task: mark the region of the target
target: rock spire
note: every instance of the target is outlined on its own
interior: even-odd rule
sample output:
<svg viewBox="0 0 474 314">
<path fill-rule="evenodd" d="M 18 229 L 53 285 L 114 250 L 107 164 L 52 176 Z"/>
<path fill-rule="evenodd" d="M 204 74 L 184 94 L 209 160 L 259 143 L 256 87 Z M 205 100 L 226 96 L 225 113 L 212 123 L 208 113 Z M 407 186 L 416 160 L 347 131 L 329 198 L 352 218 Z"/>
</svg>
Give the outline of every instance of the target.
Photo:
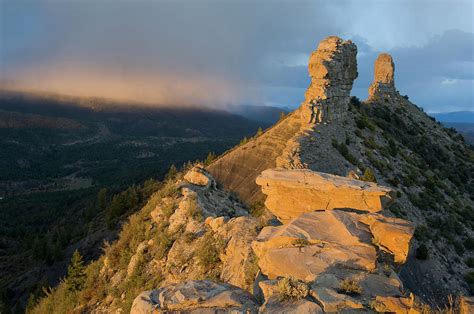
<svg viewBox="0 0 474 314">
<path fill-rule="evenodd" d="M 397 96 L 398 94 L 395 88 L 394 76 L 395 68 L 394 63 L 392 58 L 389 54 L 385 53 L 381 53 L 378 57 L 375 62 L 374 69 L 374 81 L 369 88 L 369 100 L 391 99 Z"/>
<path fill-rule="evenodd" d="M 353 82 L 357 76 L 357 63 L 356 59 L 357 49 L 356 45 L 350 41 L 345 41 L 335 36 L 331 36 L 321 41 L 316 51 L 311 54 L 309 61 L 308 69 L 311 79 L 311 83 L 305 94 L 305 101 L 302 106 L 303 112 L 302 116 L 308 123 L 315 124 L 336 120 L 346 115 Z"/>
</svg>

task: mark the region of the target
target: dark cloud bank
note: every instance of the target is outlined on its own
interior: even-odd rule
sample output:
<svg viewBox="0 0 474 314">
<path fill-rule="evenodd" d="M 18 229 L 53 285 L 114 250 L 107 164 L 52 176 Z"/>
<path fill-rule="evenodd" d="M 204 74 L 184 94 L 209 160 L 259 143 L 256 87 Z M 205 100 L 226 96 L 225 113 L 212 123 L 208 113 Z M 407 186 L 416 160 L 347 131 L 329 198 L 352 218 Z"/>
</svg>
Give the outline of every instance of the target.
<svg viewBox="0 0 474 314">
<path fill-rule="evenodd" d="M 24 1 L 3 0 L 1 4 L 0 78 L 24 87 L 50 90 L 74 94 L 126 98 L 164 104 L 200 104 L 221 106 L 232 103 L 252 103 L 296 107 L 303 98 L 304 90 L 309 82 L 306 69 L 307 58 L 322 38 L 334 34 L 354 41 L 358 46 L 359 77 L 352 93 L 364 99 L 372 79 L 373 62 L 380 51 L 389 51 L 396 61 L 396 81 L 398 89 L 429 111 L 471 110 L 473 105 L 474 75 L 474 33 L 472 25 L 472 3 L 468 1 L 216 1 Z"/>
</svg>

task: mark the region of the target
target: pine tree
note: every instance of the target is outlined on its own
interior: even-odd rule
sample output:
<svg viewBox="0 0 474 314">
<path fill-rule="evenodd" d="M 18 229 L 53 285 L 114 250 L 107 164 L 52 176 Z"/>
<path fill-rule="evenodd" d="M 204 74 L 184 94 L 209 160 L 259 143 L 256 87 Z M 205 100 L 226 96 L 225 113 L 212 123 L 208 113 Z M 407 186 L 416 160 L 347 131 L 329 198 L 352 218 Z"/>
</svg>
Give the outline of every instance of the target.
<svg viewBox="0 0 474 314">
<path fill-rule="evenodd" d="M 281 111 L 279 115 L 279 119 L 281 120 L 285 118 L 286 116 L 285 112 Z"/>
<path fill-rule="evenodd" d="M 256 135 L 259 136 L 264 133 L 263 132 L 263 131 L 261 127 L 259 127 L 257 131 Z"/>
<path fill-rule="evenodd" d="M 66 281 L 67 287 L 70 292 L 75 292 L 80 290 L 83 288 L 86 278 L 85 268 L 82 256 L 77 249 L 76 249 L 72 256 L 71 261 L 68 267 L 68 273 Z"/>
<path fill-rule="evenodd" d="M 102 188 L 98 193 L 97 197 L 98 205 L 100 210 L 105 210 L 107 206 L 108 200 L 108 192 L 107 188 Z"/>
<path fill-rule="evenodd" d="M 205 161 L 205 165 L 209 165 L 216 159 L 216 155 L 212 152 L 209 152 L 207 157 Z"/>
<path fill-rule="evenodd" d="M 174 180 L 176 176 L 178 173 L 176 166 L 173 163 L 170 167 L 168 172 L 165 177 L 165 180 Z"/>
</svg>

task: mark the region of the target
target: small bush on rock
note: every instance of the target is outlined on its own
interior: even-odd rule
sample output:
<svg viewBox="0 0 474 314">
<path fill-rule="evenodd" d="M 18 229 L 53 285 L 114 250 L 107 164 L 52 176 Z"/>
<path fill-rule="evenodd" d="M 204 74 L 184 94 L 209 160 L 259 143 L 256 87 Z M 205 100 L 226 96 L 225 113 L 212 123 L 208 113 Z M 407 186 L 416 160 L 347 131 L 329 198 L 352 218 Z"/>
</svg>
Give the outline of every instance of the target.
<svg viewBox="0 0 474 314">
<path fill-rule="evenodd" d="M 279 293 L 282 300 L 289 299 L 301 299 L 307 296 L 309 292 L 309 288 L 308 284 L 300 280 L 291 277 L 287 278 L 286 277 L 278 280 L 277 287 Z"/>
<path fill-rule="evenodd" d="M 362 293 L 362 289 L 358 281 L 357 281 L 353 279 L 345 278 L 341 283 L 339 288 L 340 292 L 341 292 L 348 295 L 359 295 Z"/>
<path fill-rule="evenodd" d="M 376 183 L 377 181 L 374 173 L 370 168 L 366 168 L 364 172 L 364 174 L 361 178 L 362 181 L 371 182 L 372 182 Z"/>
</svg>

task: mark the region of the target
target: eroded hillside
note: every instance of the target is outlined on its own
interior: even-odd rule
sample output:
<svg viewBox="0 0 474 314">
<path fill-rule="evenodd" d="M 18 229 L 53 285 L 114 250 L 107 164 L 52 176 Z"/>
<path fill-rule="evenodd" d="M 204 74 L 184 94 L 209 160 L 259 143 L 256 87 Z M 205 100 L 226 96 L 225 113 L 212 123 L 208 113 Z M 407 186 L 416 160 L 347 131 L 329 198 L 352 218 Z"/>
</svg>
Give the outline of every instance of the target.
<svg viewBox="0 0 474 314">
<path fill-rule="evenodd" d="M 352 82 L 357 76 L 356 45 L 336 37 L 328 37 L 310 57 L 309 71 L 312 82 L 300 107 L 273 127 L 224 154 L 206 169 L 197 165 L 170 179 L 124 227 L 118 241 L 106 247 L 103 256 L 86 268 L 85 279 L 78 288 L 71 285 L 77 279 L 73 272 L 36 306 L 33 312 L 42 313 L 75 311 L 101 313 L 105 312 L 160 313 L 170 312 L 311 313 L 347 311 L 413 313 L 426 313 L 436 306 L 444 308 L 449 295 L 454 294 L 456 302 L 447 304 L 449 310 L 465 313 L 472 311 L 473 298 L 457 298 L 472 293 L 474 276 L 468 267 L 473 267 L 473 155 L 461 138 L 435 122 L 396 90 L 393 59 L 384 53 L 376 60 L 369 100 L 362 102 L 350 97 Z"/>
</svg>

